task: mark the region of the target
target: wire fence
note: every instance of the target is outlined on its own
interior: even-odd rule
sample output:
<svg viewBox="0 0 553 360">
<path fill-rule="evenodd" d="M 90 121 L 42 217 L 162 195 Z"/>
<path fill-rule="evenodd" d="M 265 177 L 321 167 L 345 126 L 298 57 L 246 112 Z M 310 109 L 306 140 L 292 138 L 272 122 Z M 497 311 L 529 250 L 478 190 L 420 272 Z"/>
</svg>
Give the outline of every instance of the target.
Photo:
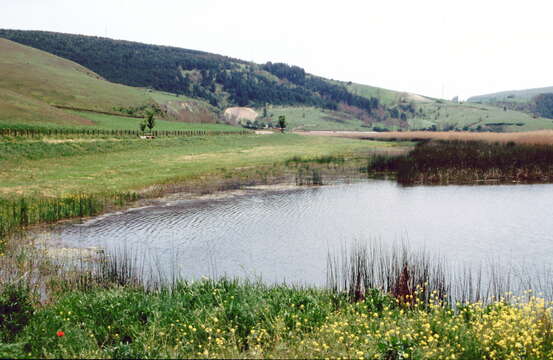
<svg viewBox="0 0 553 360">
<path fill-rule="evenodd" d="M 138 137 L 142 136 L 151 137 L 181 137 L 204 136 L 242 135 L 250 135 L 255 133 L 247 130 L 232 131 L 212 130 L 156 130 L 149 132 L 143 132 L 136 130 L 116 130 L 94 129 L 47 128 L 42 129 L 38 128 L 19 129 L 7 128 L 0 128 L 0 136 L 19 137 L 39 137 L 48 136 L 71 135 L 102 136 L 125 137 Z"/>
</svg>

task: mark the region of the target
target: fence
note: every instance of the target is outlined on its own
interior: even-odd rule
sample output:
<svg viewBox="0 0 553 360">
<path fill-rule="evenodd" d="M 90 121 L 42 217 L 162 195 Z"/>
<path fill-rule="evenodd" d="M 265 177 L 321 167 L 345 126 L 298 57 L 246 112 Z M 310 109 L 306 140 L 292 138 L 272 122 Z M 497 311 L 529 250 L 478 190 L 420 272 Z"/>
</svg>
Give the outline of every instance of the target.
<svg viewBox="0 0 553 360">
<path fill-rule="evenodd" d="M 239 135 L 249 135 L 254 132 L 245 130 L 237 131 L 202 130 L 156 130 L 146 133 L 136 130 L 114 130 L 92 129 L 77 129 L 57 128 L 47 129 L 49 128 L 39 129 L 30 128 L 28 129 L 20 129 L 0 128 L 0 136 L 33 137 L 53 136 L 64 135 L 77 135 L 100 136 L 129 137 L 137 137 L 143 135 L 150 135 L 156 137 L 181 137 L 204 136 Z"/>
</svg>

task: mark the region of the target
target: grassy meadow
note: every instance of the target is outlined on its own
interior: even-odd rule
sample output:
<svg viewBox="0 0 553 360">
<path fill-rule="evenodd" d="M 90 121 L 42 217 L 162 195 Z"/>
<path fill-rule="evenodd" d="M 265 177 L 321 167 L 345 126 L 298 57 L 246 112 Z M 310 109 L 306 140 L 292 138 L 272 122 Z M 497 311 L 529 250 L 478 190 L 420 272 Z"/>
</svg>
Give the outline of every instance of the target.
<svg viewBox="0 0 553 360">
<path fill-rule="evenodd" d="M 139 124 L 144 120 L 140 118 L 129 117 L 80 111 L 82 112 L 71 112 L 92 122 L 94 128 L 114 130 L 139 130 Z M 245 130 L 242 128 L 224 124 L 202 123 L 192 123 L 171 121 L 156 119 L 154 130 L 166 131 L 181 130 L 196 130 L 219 131 L 240 131 Z"/>
<path fill-rule="evenodd" d="M 154 185 L 181 181 L 240 168 L 254 168 L 258 166 L 265 166 L 284 161 L 295 156 L 314 157 L 337 154 L 367 153 L 373 150 L 394 148 L 400 145 L 347 139 L 309 138 L 292 134 L 268 135 L 174 138 L 145 141 L 138 139 L 71 139 L 3 142 L 2 169 L 0 176 L 0 196 L 58 196 L 83 192 L 90 193 L 108 191 L 137 191 Z"/>
<path fill-rule="evenodd" d="M 374 97 L 379 99 L 383 104 L 390 105 L 396 104 L 398 100 L 402 97 L 406 97 L 404 93 L 399 92 L 376 87 L 366 85 L 354 83 L 343 83 L 339 83 L 345 85 L 348 90 L 352 93 L 358 95 L 369 98 Z"/>
<path fill-rule="evenodd" d="M 267 108 L 267 113 L 273 120 L 275 126 L 279 116 L 284 115 L 286 118 L 287 128 L 291 130 L 338 130 L 367 131 L 371 129 L 363 126 L 363 122 L 349 114 L 337 111 L 325 110 L 319 108 L 309 107 L 294 107 L 276 106 Z M 257 112 L 262 114 L 262 109 Z"/>
<path fill-rule="evenodd" d="M 418 114 L 415 118 L 409 119 L 409 127 L 412 129 L 422 129 L 430 127 L 435 124 L 438 130 L 443 130 L 447 128 L 468 129 L 476 129 L 479 127 L 491 127 L 498 130 L 510 132 L 532 131 L 536 130 L 553 128 L 553 120 L 542 118 L 534 118 L 532 115 L 518 111 L 508 110 L 506 111 L 502 108 L 490 105 L 471 103 L 455 103 L 446 101 L 438 102 L 432 102 L 416 104 L 417 109 L 422 111 L 422 115 Z"/>
</svg>

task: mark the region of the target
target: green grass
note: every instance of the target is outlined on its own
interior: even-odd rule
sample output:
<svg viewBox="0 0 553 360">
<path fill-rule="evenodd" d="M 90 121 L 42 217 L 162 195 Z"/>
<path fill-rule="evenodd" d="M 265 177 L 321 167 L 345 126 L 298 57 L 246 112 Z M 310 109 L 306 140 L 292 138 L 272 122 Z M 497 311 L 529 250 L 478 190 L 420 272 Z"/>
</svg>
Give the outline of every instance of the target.
<svg viewBox="0 0 553 360">
<path fill-rule="evenodd" d="M 94 123 L 93 127 L 102 129 L 129 130 L 139 130 L 139 125 L 144 119 L 137 118 L 102 114 L 87 112 L 72 112 L 81 117 L 89 120 Z M 155 130 L 165 130 L 169 131 L 174 130 L 189 130 L 234 131 L 243 131 L 243 128 L 224 124 L 198 123 L 188 123 L 156 119 Z"/>
<path fill-rule="evenodd" d="M 420 129 L 427 128 L 435 124 L 438 130 L 443 129 L 448 126 L 452 126 L 461 129 L 468 127 L 475 130 L 478 126 L 485 127 L 491 124 L 507 124 L 502 127 L 504 131 L 526 131 L 553 128 L 553 121 L 550 119 L 538 118 L 534 118 L 530 115 L 522 112 L 510 110 L 504 111 L 504 109 L 499 107 L 484 104 L 466 103 L 459 104 L 446 101 L 440 102 L 423 103 L 416 104 L 417 110 L 422 109 L 424 114 L 423 116 L 418 116 L 413 119 L 409 119 L 409 124 L 411 129 Z"/>
<path fill-rule="evenodd" d="M 58 109 L 55 105 L 102 112 L 114 112 L 114 108 L 136 108 L 144 105 L 157 103 L 168 108 L 170 118 L 191 122 L 214 122 L 216 118 L 215 109 L 205 102 L 194 100 L 165 93 L 108 82 L 90 70 L 70 61 L 36 49 L 18 44 L 4 39 L 0 39 L 0 51 L 3 55 L 0 59 L 0 124 L 23 124 L 39 126 L 88 126 L 94 124 L 80 113 L 71 113 Z"/>
<path fill-rule="evenodd" d="M 473 359 L 508 360 L 523 359 L 534 360 L 550 358 L 553 354 L 551 331 L 551 310 L 538 298 L 509 304 L 499 301 L 487 306 L 480 304 L 467 304 L 456 309 L 437 301 L 428 306 L 401 304 L 394 298 L 374 290 L 367 291 L 362 302 L 350 303 L 347 296 L 321 290 L 239 283 L 235 281 L 223 280 L 179 284 L 171 291 L 148 292 L 132 288 L 92 289 L 62 292 L 54 303 L 33 310 L 23 289 L 9 290 L 11 302 L 20 301 L 20 309 L 9 308 L 7 329 L 0 325 L 8 341 L 0 345 L 0 358 L 293 358 L 437 359 Z"/>
<path fill-rule="evenodd" d="M 56 196 L 86 192 L 114 192 L 138 190 L 155 184 L 177 182 L 212 173 L 244 167 L 264 166 L 284 161 L 295 156 L 314 157 L 367 151 L 392 145 L 375 142 L 333 138 L 305 137 L 297 135 L 276 135 L 203 137 L 144 140 L 125 140 L 124 145 L 118 140 L 98 140 L 88 144 L 86 139 L 62 140 L 58 143 L 38 142 L 16 142 L 5 145 L 6 152 L 10 154 L 4 161 L 0 161 L 3 170 L 0 174 L 0 196 L 35 195 Z M 27 158 L 37 156 L 37 161 Z M 64 144 L 71 141 L 72 145 Z M 65 151 L 68 156 L 63 157 Z"/>
<path fill-rule="evenodd" d="M 374 97 L 379 99 L 383 104 L 388 105 L 393 105 L 397 103 L 402 95 L 402 93 L 400 92 L 385 89 L 356 83 L 352 83 L 350 84 L 346 84 L 346 88 L 352 93 L 361 96 L 369 98 Z"/>
<path fill-rule="evenodd" d="M 268 108 L 268 115 L 272 115 L 274 125 L 276 125 L 277 120 L 280 115 L 284 115 L 286 118 L 287 127 L 292 130 L 334 130 L 367 131 L 371 129 L 361 126 L 363 123 L 349 114 L 337 111 L 325 110 L 319 108 L 309 107 L 279 107 Z M 258 110 L 258 113 L 262 113 L 262 110 Z"/>
<path fill-rule="evenodd" d="M 505 91 L 494 93 L 476 96 L 474 96 L 468 99 L 469 102 L 489 102 L 498 101 L 521 102 L 528 102 L 534 97 L 540 94 L 553 92 L 553 87 L 545 87 L 543 88 L 537 88 L 518 90 Z"/>
</svg>

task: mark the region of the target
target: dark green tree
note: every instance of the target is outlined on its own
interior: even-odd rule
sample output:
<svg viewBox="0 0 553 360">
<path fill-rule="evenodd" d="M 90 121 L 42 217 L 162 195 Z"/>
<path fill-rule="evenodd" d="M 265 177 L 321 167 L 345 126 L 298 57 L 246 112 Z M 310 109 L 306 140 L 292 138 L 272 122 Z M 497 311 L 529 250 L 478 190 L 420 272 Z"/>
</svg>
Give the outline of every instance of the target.
<svg viewBox="0 0 553 360">
<path fill-rule="evenodd" d="M 155 121 L 154 114 L 151 112 L 149 112 L 147 115 L 146 120 L 146 124 L 151 132 L 155 125 Z"/>
<path fill-rule="evenodd" d="M 147 124 L 146 120 L 142 120 L 144 121 L 140 122 L 139 127 L 141 132 L 144 132 L 147 126 Z"/>
<path fill-rule="evenodd" d="M 286 122 L 285 115 L 280 115 L 278 118 L 278 125 L 281 130 L 281 132 L 283 132 L 287 125 Z"/>
</svg>

